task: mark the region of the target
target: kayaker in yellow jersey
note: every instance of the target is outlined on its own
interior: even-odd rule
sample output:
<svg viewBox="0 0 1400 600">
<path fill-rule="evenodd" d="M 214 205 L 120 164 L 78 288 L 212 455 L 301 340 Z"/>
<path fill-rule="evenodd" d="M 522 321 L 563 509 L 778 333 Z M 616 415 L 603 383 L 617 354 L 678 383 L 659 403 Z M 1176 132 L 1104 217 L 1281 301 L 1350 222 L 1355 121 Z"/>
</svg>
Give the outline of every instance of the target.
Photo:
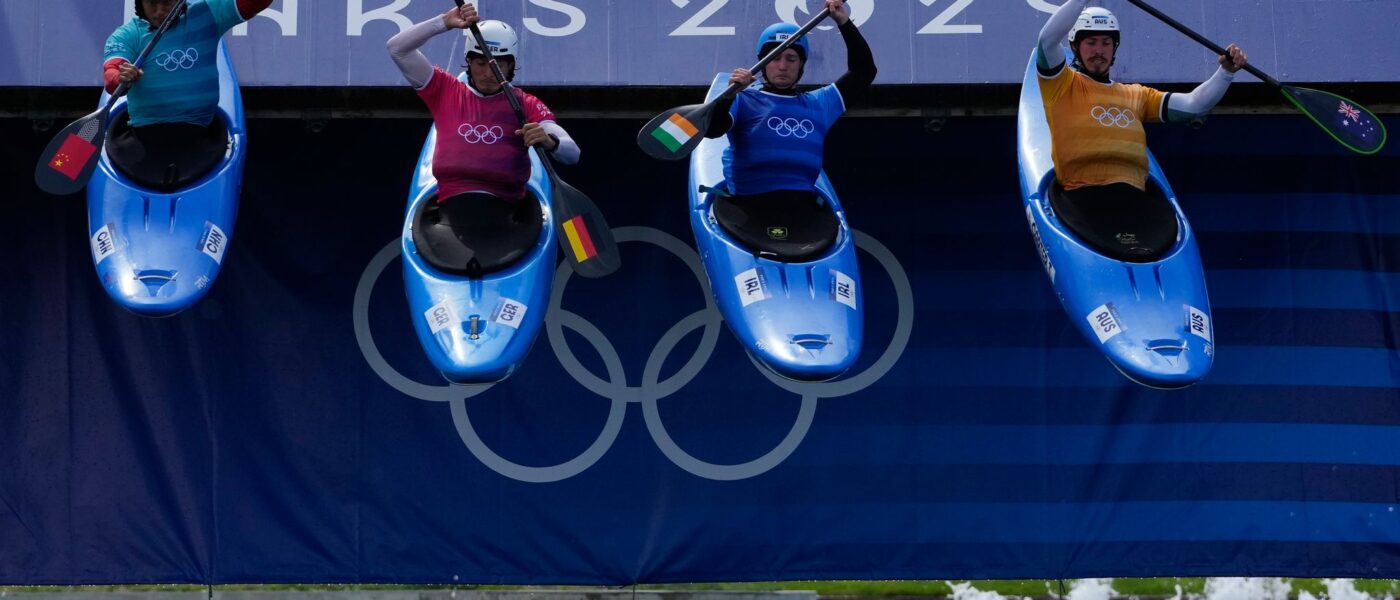
<svg viewBox="0 0 1400 600">
<path fill-rule="evenodd" d="M 1165 199 L 1147 189 L 1148 163 L 1144 122 L 1186 122 L 1208 113 L 1224 95 L 1235 75 L 1247 62 L 1247 55 L 1233 43 L 1219 59 L 1220 68 L 1206 81 L 1189 93 L 1168 93 L 1141 85 L 1114 82 L 1109 75 L 1122 41 L 1118 21 L 1108 9 L 1087 6 L 1089 0 L 1067 0 L 1041 29 L 1036 55 L 1041 94 L 1052 139 L 1052 152 L 1058 187 L 1051 200 L 1058 218 L 1092 247 L 1110 257 L 1136 262 L 1153 262 L 1174 245 L 1178 231 L 1174 210 Z M 1075 60 L 1068 68 L 1060 43 L 1067 39 Z"/>
</svg>

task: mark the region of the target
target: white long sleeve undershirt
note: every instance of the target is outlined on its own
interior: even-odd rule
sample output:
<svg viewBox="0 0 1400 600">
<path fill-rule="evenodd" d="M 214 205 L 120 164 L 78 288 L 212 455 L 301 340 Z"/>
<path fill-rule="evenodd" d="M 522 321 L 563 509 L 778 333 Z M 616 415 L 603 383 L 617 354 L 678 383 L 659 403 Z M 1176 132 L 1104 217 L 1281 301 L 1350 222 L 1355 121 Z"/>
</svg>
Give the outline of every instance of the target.
<svg viewBox="0 0 1400 600">
<path fill-rule="evenodd" d="M 1061 49 L 1061 44 L 1065 42 L 1078 17 L 1087 6 L 1089 0 L 1067 0 L 1050 18 L 1043 27 L 1039 36 L 1038 45 L 1037 66 L 1042 72 L 1047 73 L 1057 71 L 1065 62 L 1064 53 Z"/>
<path fill-rule="evenodd" d="M 1209 113 L 1224 96 L 1234 78 L 1234 74 L 1227 71 L 1221 66 L 1212 76 L 1189 93 L 1183 94 L 1173 94 L 1169 97 L 1167 107 L 1169 120 L 1181 122 Z"/>
</svg>

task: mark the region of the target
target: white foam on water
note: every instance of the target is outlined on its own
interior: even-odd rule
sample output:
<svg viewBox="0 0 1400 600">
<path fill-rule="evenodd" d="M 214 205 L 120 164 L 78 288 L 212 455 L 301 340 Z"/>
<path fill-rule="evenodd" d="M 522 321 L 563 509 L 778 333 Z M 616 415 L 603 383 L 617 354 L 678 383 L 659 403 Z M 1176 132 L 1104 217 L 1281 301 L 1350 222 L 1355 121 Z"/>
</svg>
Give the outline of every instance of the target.
<svg viewBox="0 0 1400 600">
<path fill-rule="evenodd" d="M 1282 578 L 1244 578 L 1223 577 L 1206 579 L 1204 594 L 1186 593 L 1180 584 L 1175 585 L 1175 595 L 1169 600 L 1289 600 L 1293 590 L 1290 580 Z M 1396 600 L 1392 594 L 1377 597 L 1356 589 L 1354 579 L 1324 579 L 1323 583 L 1327 589 L 1320 598 L 1303 589 L 1297 592 L 1296 600 Z M 1112 587 L 1113 579 L 1068 580 L 1069 589 L 1066 600 L 1109 600 L 1122 597 Z M 993 591 L 978 590 L 972 582 L 959 582 L 946 581 L 952 590 L 950 600 L 1018 600 L 1016 596 L 1007 597 Z M 1056 597 L 1058 590 L 1048 584 L 1047 596 Z"/>
<path fill-rule="evenodd" d="M 1336 579 L 1325 579 L 1321 582 L 1326 586 L 1326 590 L 1323 594 L 1323 598 L 1327 600 L 1376 600 L 1373 596 L 1356 588 L 1354 579 L 1340 578 Z M 1313 598 L 1309 592 L 1299 592 L 1299 600 L 1312 600 Z M 1386 594 L 1383 600 L 1392 600 L 1393 598 L 1390 594 Z"/>
<path fill-rule="evenodd" d="M 1071 582 L 1067 598 L 1071 600 L 1109 600 L 1115 597 L 1116 593 L 1112 587 L 1113 578 L 1104 579 L 1085 579 L 1075 580 Z"/>
<path fill-rule="evenodd" d="M 1204 600 L 1288 600 L 1292 587 L 1290 583 L 1282 578 L 1246 578 L 1223 577 L 1206 579 Z"/>
<path fill-rule="evenodd" d="M 964 582 L 958 583 L 950 581 L 944 581 L 952 590 L 949 600 L 1015 600 L 1016 597 L 1007 598 L 994 591 L 982 591 L 975 588 L 972 582 Z"/>
<path fill-rule="evenodd" d="M 1255 599 L 1276 600 L 1288 600 L 1292 588 L 1291 581 L 1280 578 L 1209 578 L 1206 582 L 1205 594 L 1203 600 L 1251 600 Z M 1320 598 L 1305 590 L 1298 590 L 1296 600 L 1395 600 L 1391 594 L 1378 598 L 1355 588 L 1355 579 L 1325 579 L 1321 581 L 1327 588 Z M 1189 593 L 1186 598 L 1190 600 L 1197 600 L 1201 597 Z"/>
</svg>

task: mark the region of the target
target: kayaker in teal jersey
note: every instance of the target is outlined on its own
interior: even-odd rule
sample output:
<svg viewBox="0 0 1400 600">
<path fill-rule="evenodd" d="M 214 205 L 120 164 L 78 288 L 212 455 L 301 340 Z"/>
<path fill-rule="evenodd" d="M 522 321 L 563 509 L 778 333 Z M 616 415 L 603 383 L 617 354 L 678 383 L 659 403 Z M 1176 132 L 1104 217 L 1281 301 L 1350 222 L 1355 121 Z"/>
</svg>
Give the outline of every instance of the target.
<svg viewBox="0 0 1400 600">
<path fill-rule="evenodd" d="M 792 236 L 811 237 L 812 245 L 805 254 L 818 255 L 832 242 L 838 224 L 830 210 L 811 210 L 817 203 L 816 182 L 821 173 L 825 135 L 847 109 L 847 101 L 866 91 L 878 74 L 871 49 L 850 18 L 844 0 L 824 0 L 847 47 L 848 70 L 834 83 L 804 92 L 797 89 L 809 58 L 810 44 L 805 36 L 764 67 L 762 84 L 754 87 L 755 75 L 742 67 L 733 71 L 729 81 L 747 87 L 731 98 L 720 101 L 705 137 L 729 136 L 730 146 L 724 156 L 725 178 L 731 197 L 716 205 L 717 216 L 723 221 L 733 223 L 775 222 L 772 217 L 804 212 L 814 217 L 809 227 L 796 227 L 784 232 L 787 241 L 794 241 Z M 764 30 L 755 49 L 758 57 L 765 56 L 800 28 L 789 23 L 777 23 Z"/>
<path fill-rule="evenodd" d="M 226 151 L 227 138 L 224 126 L 214 120 L 220 94 L 216 59 L 219 42 L 225 32 L 267 8 L 273 0 L 190 0 L 185 11 L 152 50 L 142 69 L 133 64 L 156 30 L 179 3 L 175 0 L 134 0 L 136 16 L 112 32 L 104 47 L 104 83 L 110 93 L 122 82 L 134 82 L 127 97 L 127 122 L 113 127 L 107 148 L 118 167 L 140 181 L 174 183 L 205 172 L 220 160 Z"/>
</svg>

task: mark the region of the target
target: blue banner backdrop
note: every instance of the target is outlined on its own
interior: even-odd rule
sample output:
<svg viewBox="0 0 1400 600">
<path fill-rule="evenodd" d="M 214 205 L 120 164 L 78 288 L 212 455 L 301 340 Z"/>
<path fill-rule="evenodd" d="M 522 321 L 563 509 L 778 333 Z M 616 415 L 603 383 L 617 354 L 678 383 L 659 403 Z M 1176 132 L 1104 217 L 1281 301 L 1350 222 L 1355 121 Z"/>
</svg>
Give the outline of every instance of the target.
<svg viewBox="0 0 1400 600">
<path fill-rule="evenodd" d="M 912 120 L 869 119 L 837 126 L 827 162 L 861 239 L 868 336 L 863 360 L 843 382 L 806 386 L 771 379 L 752 364 L 706 302 L 685 214 L 685 165 L 649 162 L 631 144 L 637 121 L 566 122 L 584 149 L 584 164 L 562 174 L 604 207 L 622 240 L 625 268 L 604 281 L 560 277 L 548 327 L 517 376 L 490 389 L 445 387 L 415 343 L 395 252 L 406 188 L 426 120 L 334 121 L 317 134 L 292 121 L 253 121 L 247 185 L 225 271 L 203 303 L 173 319 L 139 319 L 109 302 L 94 279 L 81 199 L 44 197 L 29 184 L 30 166 L 46 139 L 23 121 L 0 121 L 0 176 L 11 184 L 0 251 L 8 263 L 0 296 L 0 584 L 199 582 L 627 583 L 799 579 L 1025 578 L 1180 575 L 1400 576 L 1400 151 L 1367 158 L 1346 155 L 1302 117 L 1213 118 L 1203 131 L 1154 125 L 1149 134 L 1199 234 L 1215 310 L 1219 361 L 1204 383 L 1180 392 L 1151 391 L 1128 383 L 1070 327 L 1040 267 L 1018 200 L 1011 118 L 954 120 L 936 134 Z"/>
<path fill-rule="evenodd" d="M 521 82 L 538 85 L 707 85 L 714 72 L 752 65 L 754 40 L 764 26 L 776 21 L 805 22 L 821 5 L 817 0 L 481 0 L 482 15 L 505 20 L 522 30 Z M 1162 0 L 1159 7 L 1220 43 L 1239 42 L 1256 65 L 1285 82 L 1400 81 L 1400 45 L 1391 26 L 1400 20 L 1400 0 L 1341 2 L 1333 0 Z M 880 84 L 1019 83 L 1027 54 L 1056 0 L 849 0 L 854 16 L 870 41 L 880 67 Z M 231 44 L 244 85 L 293 86 L 396 86 L 403 81 L 384 50 L 384 42 L 401 29 L 449 9 L 450 0 L 277 0 L 269 10 L 233 32 Z M 102 44 L 113 29 L 132 14 L 132 0 L 5 0 L 0 13 L 0 86 L 86 86 L 100 83 Z M 1122 20 L 1126 35 L 1117 75 L 1126 81 L 1199 82 L 1210 76 L 1216 62 L 1209 52 L 1122 0 L 1103 0 Z M 831 81 L 845 70 L 844 50 L 835 31 L 816 31 L 808 81 Z M 445 66 L 460 64 L 463 37 L 445 34 L 424 49 L 431 59 Z"/>
</svg>

